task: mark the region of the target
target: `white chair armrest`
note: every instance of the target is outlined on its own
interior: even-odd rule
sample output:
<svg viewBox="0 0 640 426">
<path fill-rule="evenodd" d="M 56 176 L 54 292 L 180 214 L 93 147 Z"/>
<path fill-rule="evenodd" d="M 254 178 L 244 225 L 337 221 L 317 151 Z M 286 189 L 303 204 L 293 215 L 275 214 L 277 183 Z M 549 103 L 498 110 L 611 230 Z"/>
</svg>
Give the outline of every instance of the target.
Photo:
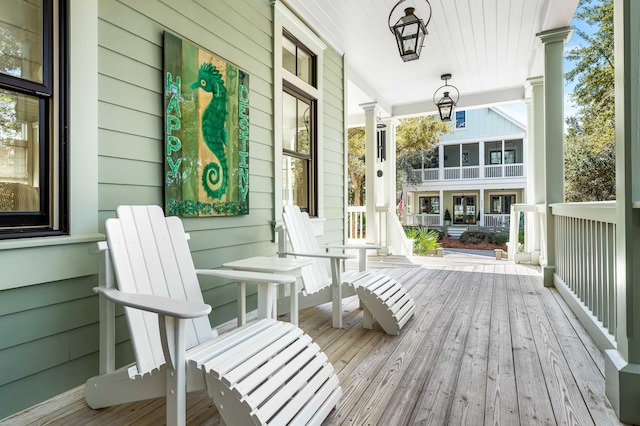
<svg viewBox="0 0 640 426">
<path fill-rule="evenodd" d="M 264 283 L 285 284 L 295 282 L 296 278 L 295 276 L 276 274 L 234 270 L 208 269 L 196 269 L 196 274 L 214 276 L 243 282 Z"/>
<path fill-rule="evenodd" d="M 330 244 L 332 245 L 324 245 L 321 247 L 326 248 L 347 249 L 363 249 L 367 250 L 374 249 L 379 250 L 377 249 L 382 249 L 382 246 L 366 244 L 367 245 L 351 245 L 353 244 L 345 245 L 334 245 Z"/>
<path fill-rule="evenodd" d="M 322 258 L 333 259 L 341 259 L 343 260 L 355 258 L 355 256 L 348 254 L 342 254 L 320 253 L 308 253 L 286 252 L 280 252 L 277 254 L 282 255 L 305 257 Z"/>
<path fill-rule="evenodd" d="M 207 315 L 211 312 L 211 306 L 201 303 L 193 302 L 154 295 L 145 295 L 125 293 L 113 288 L 109 288 L 95 287 L 94 291 L 103 295 L 108 299 L 116 303 L 126 306 L 176 318 L 187 319 L 201 317 Z"/>
</svg>

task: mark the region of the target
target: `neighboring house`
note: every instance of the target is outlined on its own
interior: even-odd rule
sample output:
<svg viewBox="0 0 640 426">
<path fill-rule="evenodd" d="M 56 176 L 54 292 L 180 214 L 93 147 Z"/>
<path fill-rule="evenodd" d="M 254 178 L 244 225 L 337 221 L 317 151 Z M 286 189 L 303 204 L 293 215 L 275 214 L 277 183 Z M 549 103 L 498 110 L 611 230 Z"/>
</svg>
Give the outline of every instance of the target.
<svg viewBox="0 0 640 426">
<path fill-rule="evenodd" d="M 439 227 L 445 225 L 466 226 L 508 227 L 511 204 L 524 202 L 527 179 L 526 166 L 527 137 L 526 126 L 496 107 L 456 111 L 455 131 L 443 136 L 437 150 L 437 156 L 425 160 L 416 170 L 422 178 L 422 183 L 416 186 L 403 183 L 403 195 L 404 205 L 402 216 L 405 225 Z M 445 213 L 448 209 L 451 217 L 450 223 L 445 223 Z"/>
</svg>

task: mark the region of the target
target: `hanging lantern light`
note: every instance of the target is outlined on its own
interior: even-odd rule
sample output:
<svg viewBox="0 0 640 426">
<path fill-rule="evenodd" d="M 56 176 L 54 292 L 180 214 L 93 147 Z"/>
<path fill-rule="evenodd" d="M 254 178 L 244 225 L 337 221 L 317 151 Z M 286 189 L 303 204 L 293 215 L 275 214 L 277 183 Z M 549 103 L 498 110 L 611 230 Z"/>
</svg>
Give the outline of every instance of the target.
<svg viewBox="0 0 640 426">
<path fill-rule="evenodd" d="M 400 55 L 404 62 L 415 60 L 419 58 L 425 37 L 428 33 L 427 26 L 430 21 L 432 9 L 428 0 L 425 0 L 429 7 L 429 16 L 426 23 L 414 14 L 416 8 L 412 7 L 404 8 L 405 15 L 398 20 L 395 25 L 391 26 L 391 18 L 393 13 L 397 6 L 405 0 L 400 0 L 392 9 L 389 15 L 388 22 L 390 30 L 394 35 L 396 39 Z"/>
<path fill-rule="evenodd" d="M 448 122 L 452 119 L 455 107 L 459 99 L 459 91 L 455 86 L 447 84 L 448 79 L 451 79 L 451 74 L 443 74 L 440 79 L 445 81 L 445 85 L 438 88 L 434 94 L 433 101 L 438 109 L 441 121 Z M 451 90 L 452 89 L 456 91 L 455 100 L 450 96 Z M 436 97 L 441 90 L 443 91 L 442 97 L 436 101 Z"/>
</svg>

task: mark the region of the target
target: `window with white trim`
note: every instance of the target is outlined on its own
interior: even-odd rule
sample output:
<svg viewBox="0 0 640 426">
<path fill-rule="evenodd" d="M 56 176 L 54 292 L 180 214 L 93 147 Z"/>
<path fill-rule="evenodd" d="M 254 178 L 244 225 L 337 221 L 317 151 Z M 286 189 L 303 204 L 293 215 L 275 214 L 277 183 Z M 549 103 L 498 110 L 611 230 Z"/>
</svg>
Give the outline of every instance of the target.
<svg viewBox="0 0 640 426">
<path fill-rule="evenodd" d="M 0 17 L 0 238 L 43 235 L 59 235 L 68 232 L 67 180 L 65 168 L 67 161 L 66 136 L 63 130 L 67 128 L 66 95 L 67 68 L 66 57 L 66 0 L 7 0 L 3 7 L 12 13 L 3 13 Z"/>
<path fill-rule="evenodd" d="M 317 216 L 317 169 L 317 98 L 308 92 L 308 87 L 317 88 L 317 64 L 316 57 L 313 52 L 283 28 L 282 41 L 282 67 L 289 73 L 283 73 L 282 118 L 282 191 L 283 203 L 287 205 L 297 205 L 311 216 Z"/>
</svg>

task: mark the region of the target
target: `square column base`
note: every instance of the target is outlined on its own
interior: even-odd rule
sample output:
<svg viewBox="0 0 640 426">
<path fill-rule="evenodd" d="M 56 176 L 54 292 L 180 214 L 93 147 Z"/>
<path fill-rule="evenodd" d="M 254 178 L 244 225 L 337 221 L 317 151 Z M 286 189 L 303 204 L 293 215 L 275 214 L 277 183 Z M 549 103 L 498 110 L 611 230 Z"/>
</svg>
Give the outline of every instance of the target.
<svg viewBox="0 0 640 426">
<path fill-rule="evenodd" d="M 632 424 L 640 424 L 640 380 L 640 365 L 628 363 L 620 354 L 617 350 L 613 349 L 605 350 L 605 367 L 606 395 L 618 417 L 621 422 Z"/>
<path fill-rule="evenodd" d="M 545 287 L 555 287 L 554 280 L 554 275 L 556 271 L 556 267 L 553 265 L 547 265 L 543 267 L 543 283 Z"/>
</svg>

